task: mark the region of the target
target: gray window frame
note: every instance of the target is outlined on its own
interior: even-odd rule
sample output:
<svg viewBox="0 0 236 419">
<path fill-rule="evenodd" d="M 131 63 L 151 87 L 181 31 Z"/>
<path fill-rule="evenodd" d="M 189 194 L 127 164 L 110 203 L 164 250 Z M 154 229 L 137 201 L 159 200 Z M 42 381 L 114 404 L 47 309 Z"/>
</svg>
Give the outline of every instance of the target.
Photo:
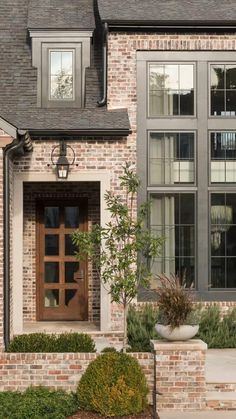
<svg viewBox="0 0 236 419">
<path fill-rule="evenodd" d="M 214 65 L 229 65 L 236 64 L 236 57 L 235 60 L 231 61 L 221 61 L 223 60 L 217 61 L 212 61 L 208 63 L 208 90 L 209 88 L 208 97 L 208 104 L 209 108 L 208 110 L 209 114 L 209 118 L 218 119 L 231 119 L 236 118 L 236 114 L 231 116 L 229 115 L 211 115 L 211 66 Z M 226 90 L 225 88 L 224 91 Z"/>
<path fill-rule="evenodd" d="M 148 198 L 150 192 L 164 193 L 165 191 L 172 192 L 196 192 L 197 199 L 196 206 L 196 236 L 198 241 L 196 248 L 196 282 L 197 286 L 196 297 L 208 301 L 227 301 L 236 300 L 236 289 L 219 289 L 215 290 L 209 289 L 210 250 L 209 245 L 210 226 L 209 221 L 209 193 L 214 192 L 228 192 L 236 193 L 236 187 L 231 184 L 218 185 L 209 183 L 209 131 L 236 131 L 236 117 L 216 117 L 209 114 L 210 107 L 209 90 L 210 86 L 209 71 L 209 65 L 216 63 L 231 63 L 236 62 L 236 51 L 137 51 L 137 164 L 137 168 L 141 181 L 142 187 L 138 196 L 138 205 Z M 172 187 L 166 186 L 148 187 L 147 178 L 147 132 L 152 131 L 173 131 L 179 132 L 184 131 L 196 131 L 196 151 L 197 185 L 185 186 L 180 185 Z M 147 70 L 149 62 L 179 62 L 196 62 L 196 90 L 195 95 L 196 115 L 189 117 L 176 116 L 151 118 L 147 116 L 148 86 L 148 74 Z"/>
</svg>

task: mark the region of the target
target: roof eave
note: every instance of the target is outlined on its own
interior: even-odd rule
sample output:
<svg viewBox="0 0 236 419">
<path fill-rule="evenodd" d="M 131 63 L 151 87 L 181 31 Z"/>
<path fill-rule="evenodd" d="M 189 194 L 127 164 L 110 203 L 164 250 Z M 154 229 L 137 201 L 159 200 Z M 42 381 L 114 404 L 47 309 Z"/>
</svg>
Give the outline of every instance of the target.
<svg viewBox="0 0 236 419">
<path fill-rule="evenodd" d="M 100 128 L 66 129 L 43 129 L 27 128 L 27 132 L 28 131 L 32 137 L 49 137 L 47 138 L 58 136 L 87 137 L 126 137 L 132 133 L 131 128 L 126 128 L 108 129 Z"/>
<path fill-rule="evenodd" d="M 133 29 L 139 30 L 143 30 L 147 29 L 152 30 L 181 29 L 185 29 L 192 30 L 190 29 L 207 30 L 220 30 L 224 29 L 231 30 L 236 30 L 236 21 L 193 21 L 195 22 L 187 21 L 159 21 L 155 20 L 153 21 L 147 20 L 143 21 L 133 20 L 116 20 L 102 19 L 102 23 L 108 23 L 110 31 L 116 29 L 122 30 Z"/>
</svg>

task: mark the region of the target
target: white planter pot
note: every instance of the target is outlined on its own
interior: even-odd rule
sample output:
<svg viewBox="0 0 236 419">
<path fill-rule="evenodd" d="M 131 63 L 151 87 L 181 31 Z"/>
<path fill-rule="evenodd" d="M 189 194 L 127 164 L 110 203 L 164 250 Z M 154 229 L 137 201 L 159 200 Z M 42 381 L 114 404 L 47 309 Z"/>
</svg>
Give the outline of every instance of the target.
<svg viewBox="0 0 236 419">
<path fill-rule="evenodd" d="M 199 325 L 183 325 L 177 328 L 172 329 L 167 324 L 167 326 L 160 324 L 156 323 L 155 328 L 159 335 L 163 338 L 172 341 L 183 341 L 188 340 L 192 338 L 197 334 L 199 329 Z"/>
</svg>

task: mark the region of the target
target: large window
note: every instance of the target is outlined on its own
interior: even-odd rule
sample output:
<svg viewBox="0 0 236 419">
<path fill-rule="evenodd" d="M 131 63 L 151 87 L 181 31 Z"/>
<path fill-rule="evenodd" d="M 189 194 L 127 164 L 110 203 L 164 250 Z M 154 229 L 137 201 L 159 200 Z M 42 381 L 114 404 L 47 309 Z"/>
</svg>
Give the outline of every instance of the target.
<svg viewBox="0 0 236 419">
<path fill-rule="evenodd" d="M 211 288 L 236 288 L 236 194 L 228 193 L 212 193 L 211 198 L 211 275 L 211 282 L 210 284 Z"/>
<path fill-rule="evenodd" d="M 73 100 L 74 98 L 74 50 L 53 50 L 49 51 L 49 55 L 50 53 L 49 62 L 49 100 L 55 100 L 53 101 L 62 100 Z"/>
<path fill-rule="evenodd" d="M 164 194 L 151 194 L 151 202 L 152 200 L 151 211 L 150 226 L 153 232 L 165 239 L 160 257 L 155 260 L 153 268 L 153 272 L 157 275 L 164 273 L 167 275 L 177 274 L 187 285 L 194 285 L 195 271 L 195 202 L 194 194 L 186 193 L 168 193 Z"/>
<path fill-rule="evenodd" d="M 156 116 L 169 116 L 194 115 L 194 64 L 149 64 L 149 116 L 153 117 Z"/>
<path fill-rule="evenodd" d="M 236 64 L 212 64 L 211 67 L 211 115 L 218 116 L 236 116 Z"/>
<path fill-rule="evenodd" d="M 150 133 L 149 140 L 149 185 L 160 185 L 179 184 L 183 183 L 190 184 L 194 183 L 195 179 L 194 154 L 194 134 L 184 132 L 180 133 L 170 132 L 165 133 L 161 132 Z"/>
</svg>

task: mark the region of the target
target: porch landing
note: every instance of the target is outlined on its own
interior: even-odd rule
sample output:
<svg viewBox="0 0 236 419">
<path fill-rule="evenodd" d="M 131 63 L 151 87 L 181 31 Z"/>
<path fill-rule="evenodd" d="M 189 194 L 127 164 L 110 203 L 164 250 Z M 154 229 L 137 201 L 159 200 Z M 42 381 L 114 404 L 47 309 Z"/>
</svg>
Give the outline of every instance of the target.
<svg viewBox="0 0 236 419">
<path fill-rule="evenodd" d="M 78 321 L 67 321 L 53 322 L 50 321 L 46 322 L 25 322 L 23 325 L 23 333 L 26 334 L 41 332 L 48 333 L 56 333 L 73 332 L 84 333 L 95 332 L 99 332 L 99 327 L 95 324 L 90 322 Z"/>
</svg>

